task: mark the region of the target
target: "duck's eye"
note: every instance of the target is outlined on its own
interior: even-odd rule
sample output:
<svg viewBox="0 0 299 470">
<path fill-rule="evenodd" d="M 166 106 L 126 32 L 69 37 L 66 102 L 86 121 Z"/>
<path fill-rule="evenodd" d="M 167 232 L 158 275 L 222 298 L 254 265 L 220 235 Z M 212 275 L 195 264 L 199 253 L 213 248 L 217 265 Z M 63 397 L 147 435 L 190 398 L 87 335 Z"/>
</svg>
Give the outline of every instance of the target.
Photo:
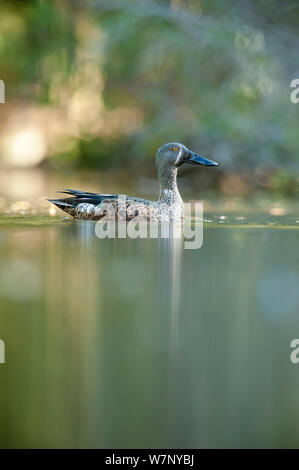
<svg viewBox="0 0 299 470">
<path fill-rule="evenodd" d="M 173 151 L 177 151 L 180 149 L 176 146 L 172 148 Z"/>
</svg>

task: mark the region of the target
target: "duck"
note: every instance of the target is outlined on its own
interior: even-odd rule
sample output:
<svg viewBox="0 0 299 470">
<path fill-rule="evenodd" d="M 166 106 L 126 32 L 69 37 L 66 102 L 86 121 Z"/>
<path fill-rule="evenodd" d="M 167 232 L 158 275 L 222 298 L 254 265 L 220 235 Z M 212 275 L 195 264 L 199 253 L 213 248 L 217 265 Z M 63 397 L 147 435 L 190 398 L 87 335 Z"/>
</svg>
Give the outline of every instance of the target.
<svg viewBox="0 0 299 470">
<path fill-rule="evenodd" d="M 177 178 L 178 168 L 186 164 L 190 165 L 219 166 L 216 162 L 200 155 L 192 151 L 182 143 L 164 143 L 156 152 L 156 165 L 160 189 L 158 201 L 151 201 L 140 198 L 115 194 L 100 194 L 78 190 L 68 189 L 63 189 L 60 192 L 69 196 L 61 199 L 48 199 L 48 201 L 76 219 L 90 220 L 113 219 L 129 221 L 135 218 L 138 218 L 143 220 L 159 222 L 164 221 L 175 221 L 182 220 L 184 216 L 184 204 L 177 186 Z"/>
</svg>

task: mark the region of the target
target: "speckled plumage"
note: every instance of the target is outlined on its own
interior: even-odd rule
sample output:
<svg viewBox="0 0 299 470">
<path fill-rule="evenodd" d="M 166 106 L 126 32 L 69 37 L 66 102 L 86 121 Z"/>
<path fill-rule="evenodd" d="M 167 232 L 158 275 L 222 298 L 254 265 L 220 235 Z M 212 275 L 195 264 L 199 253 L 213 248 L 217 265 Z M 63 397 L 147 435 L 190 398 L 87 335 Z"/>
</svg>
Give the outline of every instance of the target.
<svg viewBox="0 0 299 470">
<path fill-rule="evenodd" d="M 60 192 L 73 196 L 62 199 L 50 199 L 48 200 L 67 213 L 75 218 L 89 220 L 112 219 L 131 220 L 137 218 L 140 220 L 153 221 L 178 221 L 183 218 L 184 208 L 183 203 L 177 187 L 177 175 L 178 167 L 185 163 L 210 166 L 215 166 L 217 163 L 200 156 L 186 148 L 183 144 L 175 143 L 164 144 L 164 145 L 158 149 L 156 156 L 156 163 L 160 187 L 160 195 L 158 201 L 151 201 L 133 197 L 111 194 L 99 194 L 74 190 L 64 190 Z"/>
</svg>

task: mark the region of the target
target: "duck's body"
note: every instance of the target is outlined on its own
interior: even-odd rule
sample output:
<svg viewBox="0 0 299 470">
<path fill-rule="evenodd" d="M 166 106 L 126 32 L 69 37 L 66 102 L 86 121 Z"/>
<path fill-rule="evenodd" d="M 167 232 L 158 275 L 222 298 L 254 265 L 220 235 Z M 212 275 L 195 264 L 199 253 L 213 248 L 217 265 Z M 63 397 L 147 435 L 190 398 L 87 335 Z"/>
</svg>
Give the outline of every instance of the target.
<svg viewBox="0 0 299 470">
<path fill-rule="evenodd" d="M 156 157 L 156 161 L 160 186 L 160 196 L 158 201 L 151 201 L 133 197 L 111 194 L 99 194 L 74 190 L 65 190 L 61 192 L 73 196 L 62 199 L 48 200 L 64 211 L 75 218 L 80 219 L 100 220 L 105 217 L 105 219 L 122 219 L 128 221 L 137 217 L 138 218 L 149 221 L 177 221 L 183 219 L 183 202 L 177 187 L 177 173 L 178 167 L 185 163 L 209 166 L 214 166 L 218 164 L 190 151 L 182 144 L 175 143 L 165 144 L 159 148 Z"/>
<path fill-rule="evenodd" d="M 105 219 L 121 219 L 129 221 L 138 217 L 139 219 L 157 221 L 177 220 L 183 217 L 183 203 L 167 203 L 160 200 L 156 202 L 128 196 L 118 195 L 109 195 L 92 193 L 88 193 L 76 190 L 64 190 L 62 192 L 73 196 L 65 199 L 48 200 L 64 211 L 75 218 L 88 220 L 99 220 L 105 217 Z"/>
</svg>

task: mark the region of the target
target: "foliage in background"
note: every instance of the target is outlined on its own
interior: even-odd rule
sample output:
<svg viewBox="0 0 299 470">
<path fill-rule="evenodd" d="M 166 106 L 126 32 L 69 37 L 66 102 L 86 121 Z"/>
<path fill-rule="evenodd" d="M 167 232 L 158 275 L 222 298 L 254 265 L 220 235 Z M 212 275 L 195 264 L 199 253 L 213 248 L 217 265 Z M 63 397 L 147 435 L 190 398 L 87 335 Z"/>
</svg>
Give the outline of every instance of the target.
<svg viewBox="0 0 299 470">
<path fill-rule="evenodd" d="M 98 167 L 144 165 L 151 168 L 152 160 L 148 158 L 165 141 L 181 141 L 222 163 L 222 172 L 249 172 L 255 180 L 266 187 L 283 185 L 299 162 L 298 141 L 299 107 L 290 102 L 290 81 L 299 76 L 298 40 L 299 6 L 295 1 L 286 2 L 261 0 L 237 2 L 224 2 L 220 0 L 130 0 L 58 1 L 32 0 L 27 2 L 3 1 L 0 7 L 0 77 L 5 81 L 7 90 L 6 105 L 0 107 L 2 142 L 0 148 L 3 164 L 22 166 L 40 163 L 46 159 L 48 165 L 58 168 Z M 30 150 L 24 158 L 24 148 L 37 148 L 32 162 Z"/>
</svg>

